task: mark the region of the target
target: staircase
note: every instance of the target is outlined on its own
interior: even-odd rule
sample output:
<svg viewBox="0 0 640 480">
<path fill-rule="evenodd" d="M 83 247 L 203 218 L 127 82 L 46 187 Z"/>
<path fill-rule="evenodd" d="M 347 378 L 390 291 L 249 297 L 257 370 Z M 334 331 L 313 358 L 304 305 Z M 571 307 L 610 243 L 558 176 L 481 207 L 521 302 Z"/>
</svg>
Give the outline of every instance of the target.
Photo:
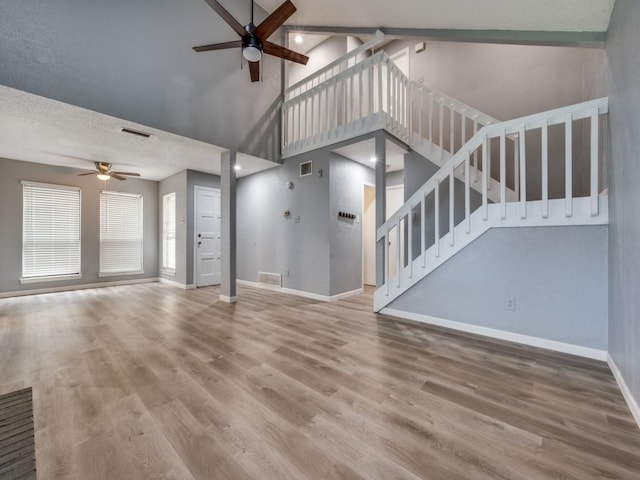
<svg viewBox="0 0 640 480">
<path fill-rule="evenodd" d="M 359 57 L 383 39 L 379 32 L 371 41 L 286 90 L 282 111 L 283 136 L 282 155 L 286 158 L 384 129 L 441 168 L 377 231 L 378 251 L 377 264 L 382 267 L 374 297 L 374 310 L 378 312 L 489 229 L 540 226 L 597 225 L 608 224 L 608 200 L 601 173 L 600 149 L 604 126 L 599 117 L 608 113 L 608 98 L 603 98 L 503 122 L 497 120 L 457 100 L 408 80 L 382 50 L 358 62 Z M 561 198 L 549 196 L 549 129 L 564 131 L 564 191 Z M 573 140 L 575 131 L 589 137 L 589 194 L 574 195 Z M 533 195 L 526 191 L 533 186 L 526 176 L 532 161 L 541 167 L 541 178 Z M 539 158 L 531 158 L 532 146 L 532 138 L 540 146 Z"/>
</svg>

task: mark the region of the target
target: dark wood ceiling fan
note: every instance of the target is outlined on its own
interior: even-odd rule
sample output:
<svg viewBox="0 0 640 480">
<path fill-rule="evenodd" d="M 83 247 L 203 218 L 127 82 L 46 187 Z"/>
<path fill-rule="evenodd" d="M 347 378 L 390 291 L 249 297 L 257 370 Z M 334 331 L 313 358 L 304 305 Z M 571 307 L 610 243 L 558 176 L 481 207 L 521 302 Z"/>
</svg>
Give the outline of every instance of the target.
<svg viewBox="0 0 640 480">
<path fill-rule="evenodd" d="M 266 40 L 297 10 L 291 1 L 287 0 L 264 20 L 261 24 L 256 27 L 253 21 L 253 13 L 254 7 L 253 0 L 251 0 L 251 22 L 243 27 L 217 0 L 205 0 L 208 5 L 240 36 L 242 40 L 192 47 L 197 52 L 202 52 L 241 47 L 243 56 L 248 61 L 251 81 L 255 82 L 260 80 L 260 62 L 263 53 L 305 65 L 309 61 L 308 57 L 276 44 L 272 43 Z"/>
</svg>

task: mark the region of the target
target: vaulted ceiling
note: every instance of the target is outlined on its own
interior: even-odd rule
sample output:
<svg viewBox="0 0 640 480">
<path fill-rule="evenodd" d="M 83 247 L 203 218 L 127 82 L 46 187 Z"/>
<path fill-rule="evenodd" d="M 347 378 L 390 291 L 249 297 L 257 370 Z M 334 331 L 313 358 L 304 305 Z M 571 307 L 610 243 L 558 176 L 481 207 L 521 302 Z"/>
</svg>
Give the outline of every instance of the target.
<svg viewBox="0 0 640 480">
<path fill-rule="evenodd" d="M 19 0 L 0 0 L 0 84 L 190 138 L 255 154 L 248 145 L 262 133 L 254 127 L 266 119 L 266 126 L 275 122 L 268 118 L 281 89 L 281 66 L 279 60 L 268 57 L 263 61 L 263 82 L 251 84 L 246 66 L 241 70 L 240 50 L 194 53 L 191 46 L 233 40 L 237 35 L 201 0 Z M 290 25 L 416 28 L 582 31 L 606 31 L 614 0 L 394 0 L 293 0 L 299 11 L 288 21 Z M 244 0 L 219 0 L 242 24 L 250 20 L 250 3 Z M 260 5 L 271 12 L 282 0 L 259 0 Z M 267 15 L 258 6 L 256 24 Z M 277 31 L 270 39 L 279 43 L 284 36 Z"/>
<path fill-rule="evenodd" d="M 608 27 L 614 0 L 396 0 L 392 2 L 381 0 L 295 0 L 298 11 L 287 23 L 297 25 L 360 27 L 380 27 L 430 29 L 514 30 L 551 31 L 584 31 L 605 32 Z M 275 9 L 282 0 L 257 0 L 260 5 L 268 11 Z"/>
</svg>

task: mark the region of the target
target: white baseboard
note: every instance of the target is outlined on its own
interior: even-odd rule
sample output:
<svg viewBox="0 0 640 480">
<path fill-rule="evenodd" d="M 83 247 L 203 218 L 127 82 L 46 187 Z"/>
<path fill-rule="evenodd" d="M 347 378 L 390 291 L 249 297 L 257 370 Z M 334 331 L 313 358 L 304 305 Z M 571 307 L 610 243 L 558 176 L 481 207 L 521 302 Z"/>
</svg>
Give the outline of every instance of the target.
<svg viewBox="0 0 640 480">
<path fill-rule="evenodd" d="M 361 288 L 351 291 L 331 296 L 327 296 L 314 293 L 270 285 L 261 283 L 238 279 L 236 280 L 237 284 L 251 287 L 264 289 L 278 292 L 326 302 L 334 302 L 355 295 L 362 293 L 365 291 Z"/>
<path fill-rule="evenodd" d="M 188 286 L 187 285 L 177 282 L 161 277 L 160 276 L 159 281 L 160 283 L 172 286 L 178 288 L 187 290 Z"/>
<path fill-rule="evenodd" d="M 468 324 L 460 322 L 388 308 L 384 308 L 378 313 L 390 316 L 447 328 L 474 334 L 513 342 L 559 352 L 602 361 L 607 361 L 607 351 L 536 337 L 514 333 L 502 330 Z"/>
<path fill-rule="evenodd" d="M 198 287 L 194 284 L 189 284 L 185 286 L 186 290 L 192 290 L 197 288 Z"/>
<path fill-rule="evenodd" d="M 148 283 L 153 283 L 161 280 L 155 276 L 154 278 L 138 279 L 116 281 L 96 283 L 65 286 L 26 290 L 22 291 L 0 293 L 0 298 L 6 298 L 33 295 L 53 293 L 89 289 L 106 287 L 130 285 Z"/>
<path fill-rule="evenodd" d="M 639 428 L 640 426 L 640 405 L 633 395 L 615 362 L 609 353 L 607 355 L 607 362 L 613 374 L 635 420 Z"/>
<path fill-rule="evenodd" d="M 223 295 L 220 295 L 219 297 L 221 301 L 232 304 L 233 303 L 237 303 L 237 296 L 233 296 L 231 297 Z"/>
</svg>

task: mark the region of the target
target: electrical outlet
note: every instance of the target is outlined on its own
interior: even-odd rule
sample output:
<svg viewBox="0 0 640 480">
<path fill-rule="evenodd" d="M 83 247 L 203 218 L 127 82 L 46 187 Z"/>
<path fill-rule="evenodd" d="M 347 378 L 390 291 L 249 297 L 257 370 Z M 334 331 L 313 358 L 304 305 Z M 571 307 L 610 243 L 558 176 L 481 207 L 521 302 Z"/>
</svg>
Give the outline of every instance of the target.
<svg viewBox="0 0 640 480">
<path fill-rule="evenodd" d="M 506 309 L 511 311 L 515 311 L 516 307 L 515 300 L 515 298 L 508 298 L 506 304 Z"/>
<path fill-rule="evenodd" d="M 294 223 L 300 223 L 300 216 L 296 216 L 294 219 Z"/>
</svg>

